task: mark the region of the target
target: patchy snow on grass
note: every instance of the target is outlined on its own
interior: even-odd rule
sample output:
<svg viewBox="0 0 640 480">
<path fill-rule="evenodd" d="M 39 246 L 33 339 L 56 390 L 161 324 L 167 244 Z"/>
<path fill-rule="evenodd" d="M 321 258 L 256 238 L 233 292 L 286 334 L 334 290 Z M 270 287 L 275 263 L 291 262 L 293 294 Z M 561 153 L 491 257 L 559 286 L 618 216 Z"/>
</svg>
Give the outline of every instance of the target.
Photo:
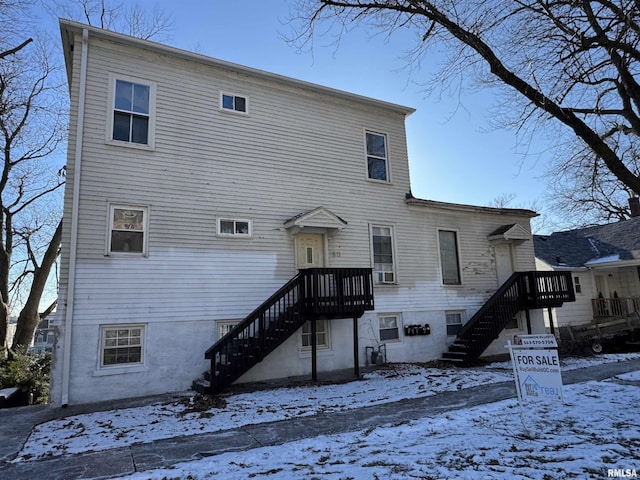
<svg viewBox="0 0 640 480">
<path fill-rule="evenodd" d="M 83 414 L 47 422 L 36 426 L 17 457 L 16 462 L 39 458 L 103 450 L 163 439 L 238 428 L 246 425 L 348 410 L 376 404 L 395 402 L 403 399 L 434 395 L 438 393 L 511 380 L 512 376 L 510 363 L 481 368 L 459 370 L 452 367 L 433 368 L 425 365 L 401 364 L 367 374 L 360 380 L 343 384 L 275 389 L 225 396 L 226 405 L 221 408 L 211 408 L 193 412 L 188 405 L 179 402 Z M 640 355 L 596 356 L 592 359 L 565 360 L 563 369 L 638 358 Z M 637 401 L 629 401 L 629 405 L 638 405 Z"/>
<path fill-rule="evenodd" d="M 606 381 L 565 386 L 565 403 L 549 403 L 530 405 L 522 412 L 516 400 L 504 401 L 400 424 L 382 426 L 354 433 L 324 436 L 288 443 L 281 446 L 260 448 L 238 453 L 227 453 L 210 458 L 122 477 L 127 480 L 193 479 L 200 480 L 223 478 L 233 479 L 256 478 L 283 479 L 357 479 L 364 478 L 405 479 L 410 478 L 433 479 L 531 479 L 535 480 L 607 478 L 609 468 L 640 473 L 640 420 L 637 409 L 628 406 L 640 404 L 640 386 Z"/>
</svg>

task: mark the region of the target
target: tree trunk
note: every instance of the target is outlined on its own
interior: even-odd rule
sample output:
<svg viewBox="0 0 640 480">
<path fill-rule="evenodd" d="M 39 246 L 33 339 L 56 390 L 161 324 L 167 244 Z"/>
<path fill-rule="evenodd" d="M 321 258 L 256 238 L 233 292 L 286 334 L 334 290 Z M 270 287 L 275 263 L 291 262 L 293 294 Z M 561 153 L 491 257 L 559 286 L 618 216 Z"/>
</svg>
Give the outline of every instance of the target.
<svg viewBox="0 0 640 480">
<path fill-rule="evenodd" d="M 7 350 L 8 344 L 7 335 L 8 331 L 9 315 L 7 306 L 4 302 L 0 302 L 0 360 L 6 359 L 7 355 Z"/>
<path fill-rule="evenodd" d="M 58 256 L 62 233 L 62 219 L 55 232 L 42 260 L 40 267 L 35 271 L 32 285 L 28 298 L 19 315 L 18 319 L 16 332 L 12 346 L 12 350 L 18 351 L 26 353 L 32 341 L 36 330 L 40 322 L 40 316 L 38 310 L 41 299 L 52 267 Z"/>
</svg>

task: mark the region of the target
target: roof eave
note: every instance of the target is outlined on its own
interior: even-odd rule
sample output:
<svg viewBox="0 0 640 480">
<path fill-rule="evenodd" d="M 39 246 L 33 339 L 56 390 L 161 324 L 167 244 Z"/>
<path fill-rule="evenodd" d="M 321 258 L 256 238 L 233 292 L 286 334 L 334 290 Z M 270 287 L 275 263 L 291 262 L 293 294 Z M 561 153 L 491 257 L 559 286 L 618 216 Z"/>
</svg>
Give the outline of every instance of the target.
<svg viewBox="0 0 640 480">
<path fill-rule="evenodd" d="M 225 61 L 151 41 L 141 39 L 123 34 L 102 29 L 66 19 L 59 19 L 64 45 L 65 41 L 65 32 L 80 33 L 86 28 L 91 36 L 143 49 L 184 59 L 257 78 L 268 80 L 314 92 L 325 94 L 389 110 L 402 114 L 406 117 L 415 112 L 414 108 L 388 102 L 304 81 Z M 65 59 L 68 52 L 65 51 Z M 66 42 L 70 44 L 70 39 Z"/>
</svg>

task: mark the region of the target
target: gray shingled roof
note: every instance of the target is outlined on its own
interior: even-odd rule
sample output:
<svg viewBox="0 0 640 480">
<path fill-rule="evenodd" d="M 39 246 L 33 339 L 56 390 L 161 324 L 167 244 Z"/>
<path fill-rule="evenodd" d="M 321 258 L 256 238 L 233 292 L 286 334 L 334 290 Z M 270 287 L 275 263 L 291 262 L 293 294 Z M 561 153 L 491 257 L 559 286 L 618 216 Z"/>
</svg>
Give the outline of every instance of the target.
<svg viewBox="0 0 640 480">
<path fill-rule="evenodd" d="M 577 267 L 585 266 L 586 262 L 591 262 L 617 255 L 620 260 L 634 259 L 632 251 L 640 251 L 640 216 L 627 220 L 614 223 L 561 232 L 555 232 L 550 235 L 534 235 L 535 256 L 552 266 Z"/>
</svg>

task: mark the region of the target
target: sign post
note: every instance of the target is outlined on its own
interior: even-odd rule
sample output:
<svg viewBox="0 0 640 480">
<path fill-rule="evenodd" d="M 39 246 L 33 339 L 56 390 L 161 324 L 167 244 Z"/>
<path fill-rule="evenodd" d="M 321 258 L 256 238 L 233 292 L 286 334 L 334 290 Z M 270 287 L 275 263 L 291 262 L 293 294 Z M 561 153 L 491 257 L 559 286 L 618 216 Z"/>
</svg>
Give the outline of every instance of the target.
<svg viewBox="0 0 640 480">
<path fill-rule="evenodd" d="M 545 335 L 525 335 L 515 336 L 513 344 L 509 341 L 507 346 L 513 366 L 519 403 L 522 407 L 525 403 L 534 402 L 557 401 L 563 402 L 561 370 L 557 349 L 557 344 L 554 334 Z"/>
</svg>

